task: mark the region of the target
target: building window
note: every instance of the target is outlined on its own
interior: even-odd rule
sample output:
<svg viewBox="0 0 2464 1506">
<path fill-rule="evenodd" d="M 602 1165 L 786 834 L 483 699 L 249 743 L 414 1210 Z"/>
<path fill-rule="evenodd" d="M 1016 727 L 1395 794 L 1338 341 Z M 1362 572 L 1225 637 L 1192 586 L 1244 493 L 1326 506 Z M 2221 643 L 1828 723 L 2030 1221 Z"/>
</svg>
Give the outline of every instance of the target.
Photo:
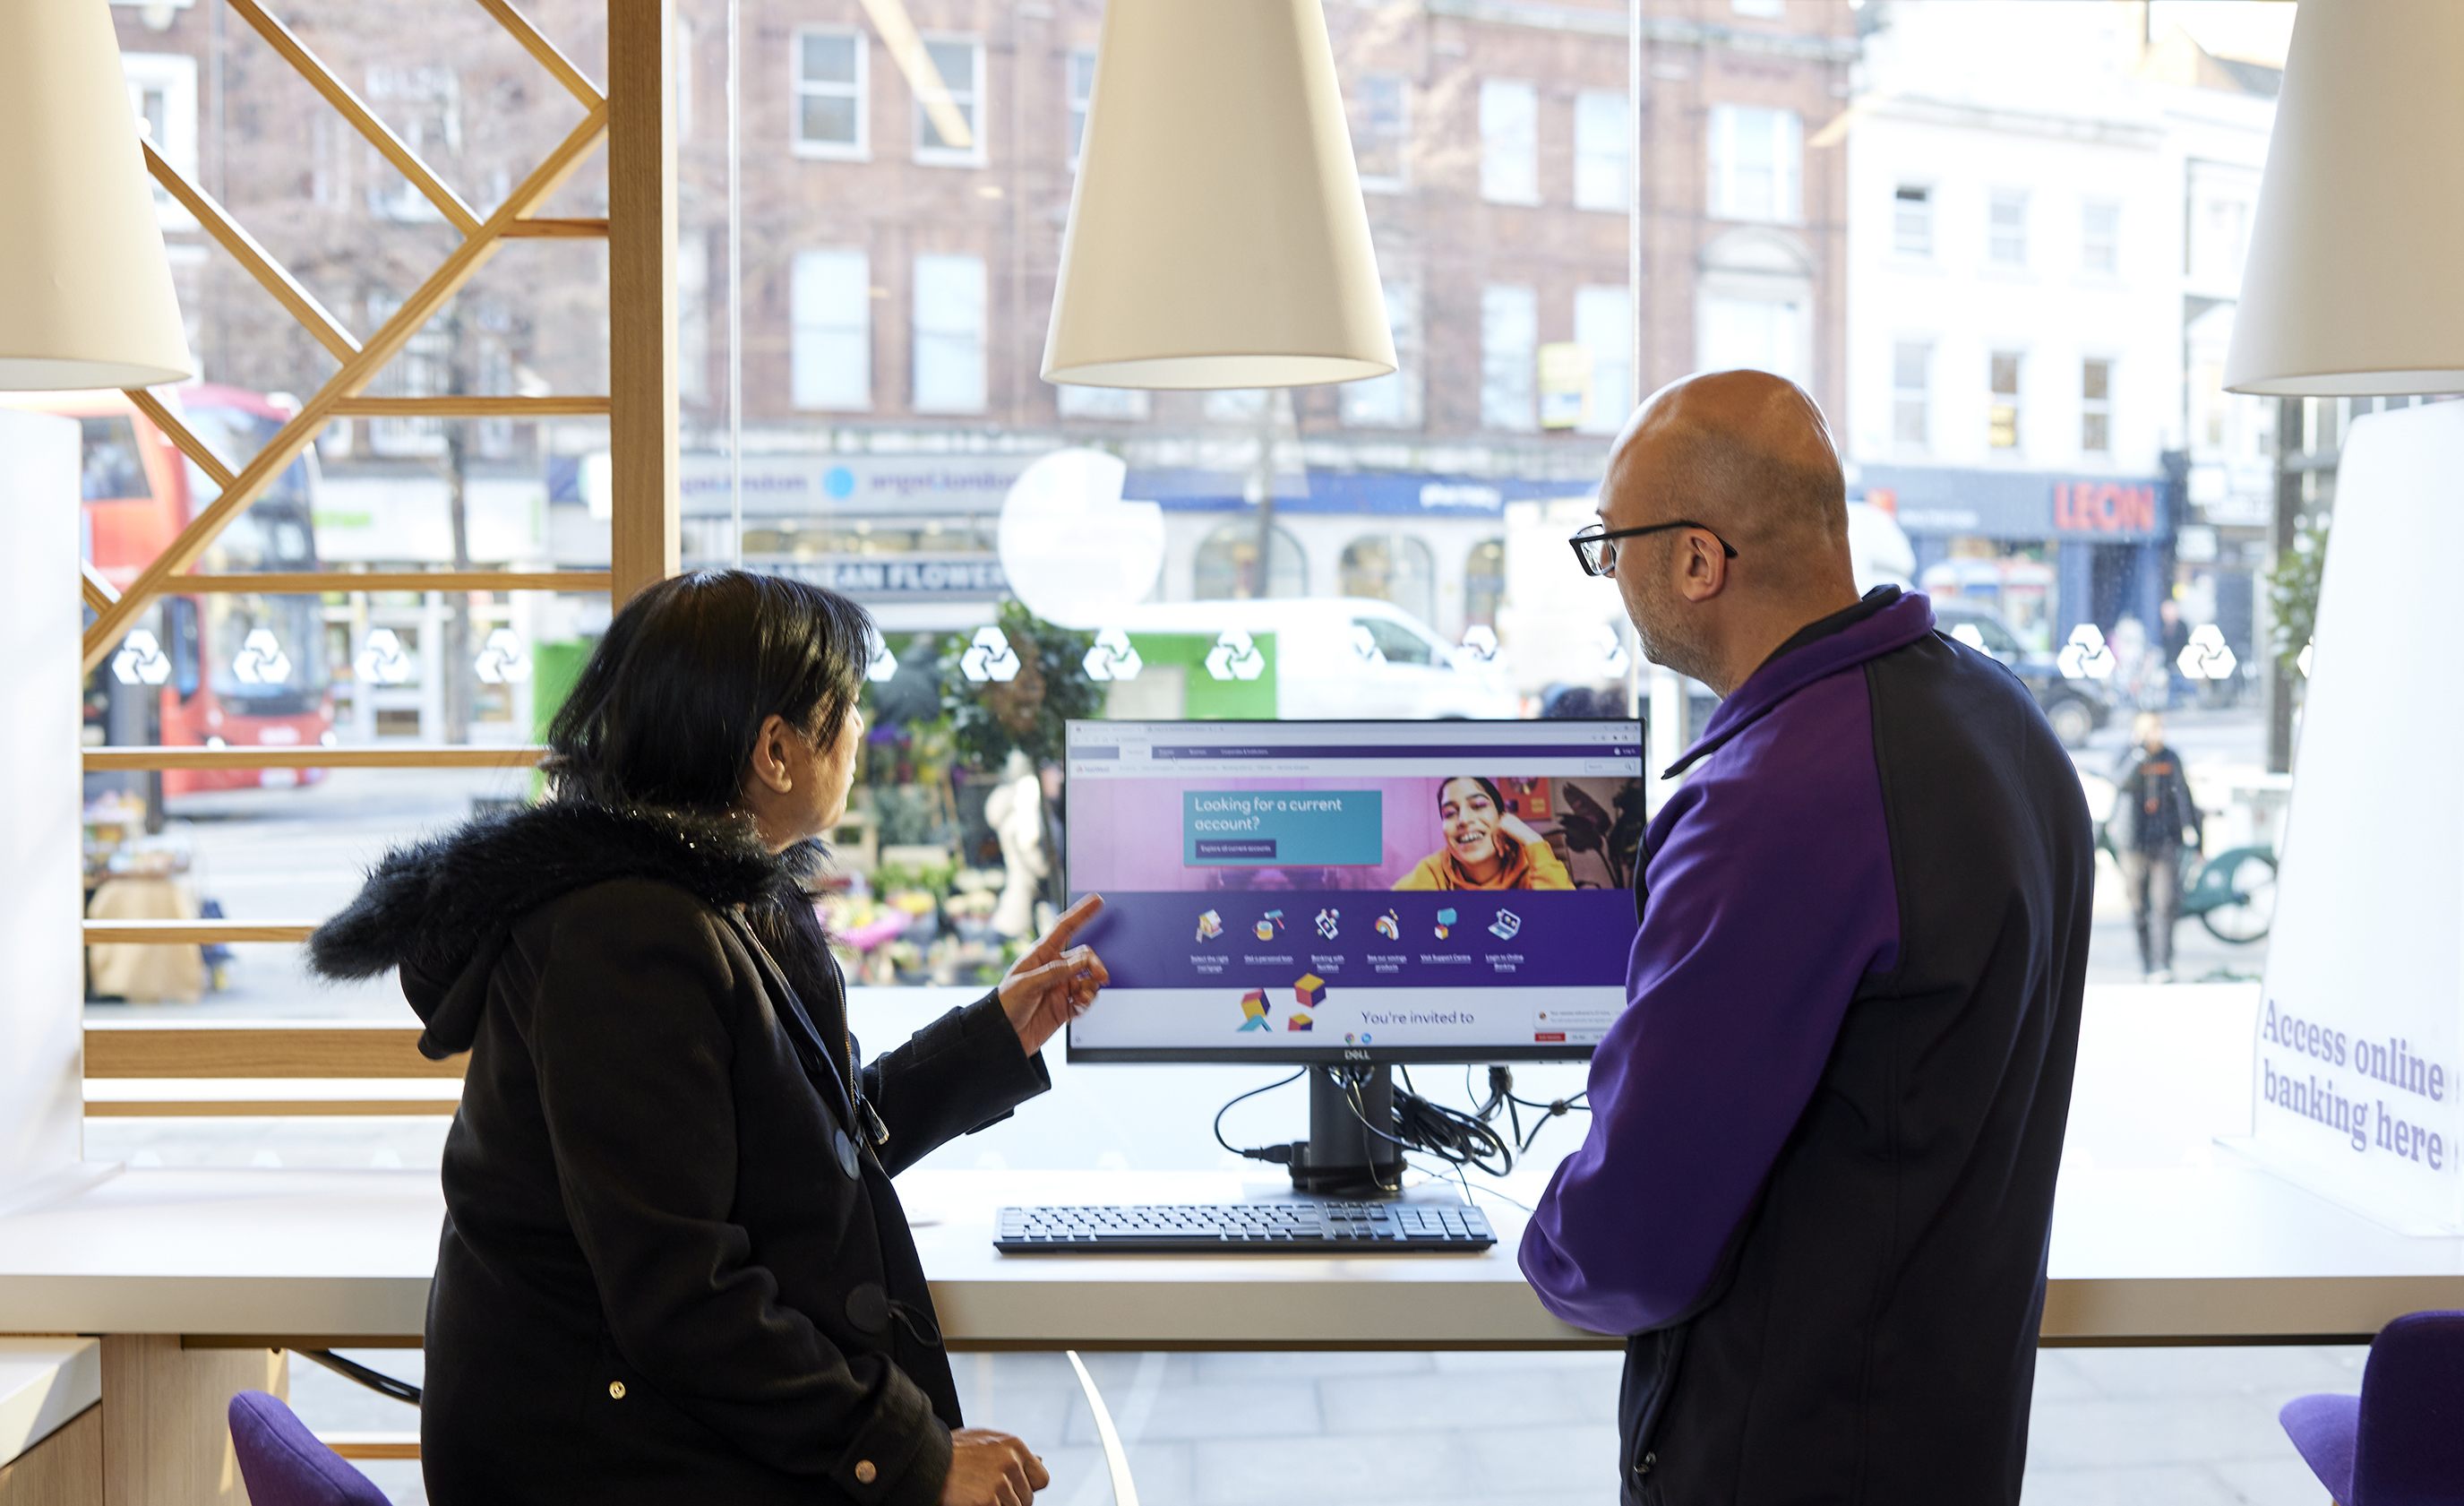
<svg viewBox="0 0 2464 1506">
<path fill-rule="evenodd" d="M 1613 435 L 1621 430 L 1634 405 L 1633 379 L 1634 321 L 1631 294 L 1624 285 L 1583 286 L 1575 290 L 1573 316 L 1574 339 L 1590 352 L 1591 388 L 1587 416 L 1577 427 L 1579 432 Z"/>
<path fill-rule="evenodd" d="M 1737 220 L 1793 223 L 1801 219 L 1801 122 L 1793 110 L 1716 104 L 1710 112 L 1709 151 L 1709 212 L 1715 217 Z"/>
<path fill-rule="evenodd" d="M 791 267 L 790 308 L 790 371 L 792 406 L 801 410 L 862 410 L 871 407 L 871 327 L 869 256 L 864 250 L 840 248 L 797 252 Z"/>
<path fill-rule="evenodd" d="M 121 59 L 132 110 L 142 122 L 145 139 L 166 162 L 193 183 L 197 177 L 198 156 L 196 58 L 179 54 L 122 54 Z M 195 220 L 161 185 L 151 185 L 160 228 L 195 229 Z"/>
<path fill-rule="evenodd" d="M 1932 345 L 1923 342 L 1897 342 L 1893 348 L 1893 437 L 1896 444 L 1921 450 L 1929 444 L 1930 371 Z"/>
<path fill-rule="evenodd" d="M 2080 265 L 2083 272 L 2095 275 L 2111 276 L 2119 273 L 2119 240 L 2121 207 L 2111 201 L 2089 201 L 2082 206 Z"/>
<path fill-rule="evenodd" d="M 1206 391 L 1201 410 L 1207 421 L 1256 426 L 1270 414 L 1270 393 L 1265 388 L 1220 388 Z"/>
<path fill-rule="evenodd" d="M 1536 429 L 1536 296 L 1529 286 L 1493 285 L 1482 289 L 1481 404 L 1483 427 L 1526 432 Z"/>
<path fill-rule="evenodd" d="M 452 378 L 454 344 L 452 332 L 441 315 L 431 319 L 407 342 L 400 355 L 381 368 L 366 388 L 366 395 L 379 398 L 441 396 L 456 389 Z M 445 454 L 446 438 L 442 420 L 428 416 L 367 419 L 370 453 L 387 457 L 430 456 Z M 371 292 L 365 299 L 368 329 L 382 328 L 401 310 L 404 300 L 386 292 Z"/>
<path fill-rule="evenodd" d="M 1345 546 L 1339 561 L 1338 594 L 1388 601 L 1425 623 L 1433 621 L 1436 587 L 1434 558 L 1426 543 L 1408 534 L 1381 534 L 1359 537 Z M 1423 662 L 1427 662 L 1428 647 L 1414 640 Z"/>
<path fill-rule="evenodd" d="M 1786 0 L 1731 0 L 1731 12 L 1737 15 L 1761 18 L 1779 19 L 1784 18 L 1786 13 Z"/>
<path fill-rule="evenodd" d="M 1383 292 L 1390 330 L 1397 357 L 1397 370 L 1384 376 L 1344 384 L 1338 389 L 1342 423 L 1352 427 L 1417 429 L 1422 424 L 1418 292 L 1410 283 L 1390 279 L 1383 281 Z"/>
<path fill-rule="evenodd" d="M 2109 454 L 2111 451 L 2111 361 L 2093 359 L 2083 361 L 2081 367 L 2081 450 L 2087 454 Z"/>
<path fill-rule="evenodd" d="M 1396 74 L 1367 74 L 1358 78 L 1352 102 L 1352 128 L 1359 183 L 1366 191 L 1403 191 L 1408 183 L 1408 100 L 1405 78 Z"/>
<path fill-rule="evenodd" d="M 836 30 L 798 31 L 793 51 L 796 63 L 794 85 L 794 149 L 799 156 L 831 158 L 862 158 L 869 153 L 867 93 L 869 48 L 861 33 Z"/>
<path fill-rule="evenodd" d="M 449 67 L 423 66 L 371 69 L 367 76 L 367 97 L 411 152 L 448 182 L 454 175 L 440 166 L 440 158 L 459 158 L 462 145 L 457 73 Z M 369 211 L 375 218 L 407 222 L 442 221 L 444 211 L 370 146 L 372 178 L 367 191 Z"/>
<path fill-rule="evenodd" d="M 1767 371 L 1802 383 L 1804 376 L 1806 343 L 1803 302 L 1762 298 L 1707 296 L 1701 299 L 1698 334 L 1698 369 L 1706 371 L 1746 368 Z"/>
<path fill-rule="evenodd" d="M 1505 543 L 1503 540 L 1486 540 L 1473 545 L 1467 556 L 1465 566 L 1465 625 L 1495 626 L 1498 608 L 1506 597 Z"/>
<path fill-rule="evenodd" d="M 2013 189 L 1995 189 L 1990 195 L 1988 254 L 1990 261 L 2002 266 L 2024 267 L 2027 263 L 2027 223 L 2028 196 L 2024 191 Z"/>
<path fill-rule="evenodd" d="M 1065 88 L 1067 110 L 1068 162 L 1073 171 L 1079 163 L 1092 88 L 1096 58 L 1094 50 L 1081 49 L 1071 51 L 1067 59 Z"/>
<path fill-rule="evenodd" d="M 986 284 L 983 259 L 976 255 L 918 255 L 914 262 L 913 407 L 917 412 L 965 413 L 982 411 L 986 402 Z"/>
<path fill-rule="evenodd" d="M 1926 186 L 1902 185 L 1896 188 L 1892 225 L 1893 250 L 1896 255 L 1914 258 L 1930 259 L 1934 254 L 1932 189 Z"/>
<path fill-rule="evenodd" d="M 1989 444 L 1995 449 L 2016 449 L 2019 444 L 2019 412 L 2021 356 L 2018 352 L 1997 351 L 1990 355 Z"/>
<path fill-rule="evenodd" d="M 1537 173 L 1536 88 L 1532 83 L 1485 78 L 1482 84 L 1479 105 L 1479 122 L 1482 142 L 1481 190 L 1484 198 L 1493 202 L 1527 205 L 1539 203 Z"/>
<path fill-rule="evenodd" d="M 1192 598 L 1199 600 L 1241 600 L 1298 597 L 1308 594 L 1306 558 L 1296 539 L 1281 526 L 1269 524 L 1265 569 L 1261 570 L 1260 528 L 1256 521 L 1243 520 L 1221 524 L 1199 545 L 1193 563 Z"/>
<path fill-rule="evenodd" d="M 1574 117 L 1574 202 L 1578 209 L 1624 212 L 1630 206 L 1631 119 L 1625 92 L 1585 91 L 1576 96 Z"/>
<path fill-rule="evenodd" d="M 1133 421 L 1144 421 L 1150 414 L 1150 395 L 1145 389 L 1103 388 L 1055 384 L 1057 410 L 1061 417 Z"/>
<path fill-rule="evenodd" d="M 954 126 L 964 130 L 963 141 L 945 135 L 924 98 L 915 100 L 915 160 L 920 163 L 979 167 L 987 161 L 983 137 L 981 100 L 983 48 L 979 39 L 962 38 L 925 39 L 924 50 L 940 79 L 951 108 L 957 112 Z"/>
</svg>

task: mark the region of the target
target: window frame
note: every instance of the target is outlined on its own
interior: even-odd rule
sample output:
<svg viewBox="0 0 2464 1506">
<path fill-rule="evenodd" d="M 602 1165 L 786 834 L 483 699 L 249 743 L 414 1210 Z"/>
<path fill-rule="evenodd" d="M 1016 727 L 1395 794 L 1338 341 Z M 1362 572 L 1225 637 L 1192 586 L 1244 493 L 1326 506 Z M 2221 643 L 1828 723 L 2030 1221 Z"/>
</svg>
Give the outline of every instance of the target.
<svg viewBox="0 0 2464 1506">
<path fill-rule="evenodd" d="M 1588 211 L 1625 213 L 1631 210 L 1635 192 L 1634 173 L 1638 144 L 1635 131 L 1635 116 L 1631 94 L 1625 90 L 1589 89 L 1577 91 L 1573 101 L 1573 202 L 1575 209 Z M 1584 144 L 1585 101 L 1597 100 L 1613 100 L 1618 108 L 1617 187 L 1613 202 L 1586 192 L 1585 161 L 1600 158 L 1599 152 L 1586 152 Z"/>
<path fill-rule="evenodd" d="M 1067 49 L 1063 57 L 1063 92 L 1065 110 L 1064 127 L 1068 139 L 1066 160 L 1067 168 L 1073 173 L 1078 169 L 1083 154 L 1086 125 L 1089 111 L 1098 53 L 1095 48 L 1073 48 Z M 1078 90 L 1078 69 L 1082 59 L 1085 65 L 1086 88 L 1083 94 Z"/>
<path fill-rule="evenodd" d="M 2015 456 L 2025 453 L 2024 403 L 2027 351 L 2018 347 L 1989 347 L 1987 354 L 1988 370 L 1986 436 L 1988 453 L 2008 453 Z M 2012 386 L 2007 394 L 1995 385 L 1998 378 L 1995 366 L 2006 359 L 2012 365 Z M 2007 406 L 2009 440 L 1999 440 L 1995 436 L 2001 426 L 1999 414 Z"/>
<path fill-rule="evenodd" d="M 1363 192 L 1404 193 L 1411 188 L 1411 96 L 1409 77 L 1397 72 L 1375 71 L 1357 75 L 1354 93 L 1348 101 L 1353 107 L 1353 118 L 1350 123 L 1356 164 L 1365 160 L 1363 142 L 1391 141 L 1397 170 L 1392 174 L 1374 174 L 1363 168 L 1357 178 Z M 1366 92 L 1371 83 L 1391 84 L 1395 92 L 1395 117 L 1391 125 L 1375 126 Z"/>
<path fill-rule="evenodd" d="M 2082 276 L 2103 278 L 2118 278 L 2122 274 L 2122 258 L 2123 204 L 2120 199 L 2102 196 L 2091 196 L 2080 200 L 2079 264 Z M 2109 215 L 2109 233 L 2101 242 L 2107 265 L 2092 265 L 2091 255 L 2101 243 L 2093 229 L 2093 220 L 2100 212 Z"/>
<path fill-rule="evenodd" d="M 1938 215 L 1937 186 L 1930 183 L 1900 181 L 1894 183 L 1891 220 L 1891 252 L 1894 256 L 1906 260 L 1933 262 L 1938 256 Z M 1917 206 L 1923 231 L 1921 248 L 1912 249 L 1905 232 L 1911 204 Z M 1908 195 L 1912 192 L 1918 196 L 1912 199 Z"/>
<path fill-rule="evenodd" d="M 928 51 L 935 46 L 962 45 L 972 50 L 972 85 L 962 96 L 975 145 L 967 149 L 927 145 L 925 138 L 928 121 L 922 99 L 911 93 L 911 127 L 913 134 L 913 161 L 919 165 L 969 168 L 988 166 L 986 90 L 987 45 L 983 34 L 971 33 L 920 33 L 918 40 Z M 950 89 L 954 104 L 962 98 L 960 91 Z"/>
<path fill-rule="evenodd" d="M 2080 403 L 2079 448 L 2081 455 L 2096 455 L 2110 459 L 2114 453 L 2113 418 L 2115 414 L 2114 379 L 2119 361 L 2114 356 L 2100 354 L 2083 354 L 2080 359 L 2079 399 Z M 2095 367 L 2102 367 L 2103 395 L 2100 398 L 2090 394 L 2088 384 L 2089 370 Z M 2091 420 L 2101 421 L 2103 441 L 2101 447 L 2088 443 L 2088 430 Z"/>
<path fill-rule="evenodd" d="M 917 251 L 910 258 L 910 411 L 918 414 L 976 415 L 989 412 L 990 266 L 987 257 L 976 253 Z M 974 329 L 976 391 L 970 406 L 926 405 L 923 390 L 925 365 L 924 350 L 927 338 L 949 338 L 957 332 L 928 328 L 923 317 L 923 267 L 927 261 L 972 262 L 977 276 L 977 319 Z"/>
<path fill-rule="evenodd" d="M 1574 339 L 1592 352 L 1592 388 L 1588 416 L 1573 428 L 1576 433 L 1610 437 L 1621 432 L 1638 400 L 1634 377 L 1634 345 L 1635 307 L 1629 283 L 1580 284 L 1573 290 L 1572 310 Z M 1600 299 L 1610 294 L 1623 300 L 1622 340 L 1617 347 L 1604 352 L 1601 346 L 1585 339 L 1585 301 Z M 1604 367 L 1621 371 L 1626 392 L 1623 401 L 1614 406 L 1600 401 L 1600 377 Z"/>
<path fill-rule="evenodd" d="M 151 143 L 164 159 L 192 182 L 198 181 L 200 123 L 197 58 L 187 54 L 122 52 L 119 57 L 133 111 L 143 120 L 143 97 L 148 92 L 159 92 L 164 101 L 165 126 L 162 139 Z M 188 231 L 198 229 L 198 222 L 165 188 L 149 182 L 158 229 Z"/>
<path fill-rule="evenodd" d="M 1890 399 L 1891 403 L 1891 444 L 1896 451 L 1930 454 L 1934 362 L 1940 344 L 1933 339 L 1894 339 L 1891 345 Z M 1920 382 L 1912 387 L 1902 381 L 1906 369 L 1904 362 L 1910 352 L 1916 352 Z M 1911 438 L 1903 420 L 1913 403 L 1917 432 Z"/>
<path fill-rule="evenodd" d="M 1382 376 L 1343 384 L 1337 389 L 1338 420 L 1344 428 L 1418 432 L 1426 425 L 1426 403 L 1422 381 L 1420 288 L 1415 279 L 1381 276 L 1381 293 L 1397 359 L 1397 370 Z M 1393 420 L 1360 410 L 1374 394 L 1381 399 L 1395 393 L 1397 415 Z"/>
<path fill-rule="evenodd" d="M 2025 272 L 2031 268 L 2030 227 L 2032 194 L 2027 188 L 2006 187 L 1990 189 L 1987 198 L 1986 241 L 1986 263 L 1989 267 L 2008 272 Z M 2001 254 L 2005 230 L 1997 221 L 2005 208 L 2016 209 L 2015 239 L 2016 256 L 2008 258 Z"/>
<path fill-rule="evenodd" d="M 809 25 L 793 28 L 788 55 L 791 154 L 803 160 L 870 161 L 869 116 L 869 33 L 863 29 L 829 25 Z M 804 99 L 809 95 L 851 99 L 854 104 L 855 141 L 851 144 L 808 141 L 803 134 Z M 816 83 L 803 77 L 805 40 L 810 35 L 851 39 L 854 44 L 854 78 L 851 84 Z"/>
<path fill-rule="evenodd" d="M 1479 429 L 1516 433 L 1539 433 L 1537 360 L 1538 346 L 1537 288 L 1531 283 L 1485 283 L 1481 289 Z M 1492 373 L 1504 370 L 1504 353 L 1492 351 L 1492 299 L 1501 295 L 1521 295 L 1530 338 L 1520 352 L 1522 402 L 1516 413 L 1505 414 L 1502 406 L 1491 407 Z"/>
<path fill-rule="evenodd" d="M 1705 135 L 1706 214 L 1708 218 L 1750 224 L 1804 225 L 1804 136 L 1802 117 L 1795 110 L 1780 106 L 1718 101 L 1709 107 Z M 1770 213 L 1749 212 L 1740 207 L 1737 187 L 1738 170 L 1735 144 L 1748 117 L 1761 119 L 1773 133 L 1772 202 Z"/>
<path fill-rule="evenodd" d="M 874 322 L 871 295 L 871 255 L 868 247 L 844 245 L 800 247 L 789 260 L 788 352 L 789 356 L 789 406 L 794 412 L 870 412 L 875 407 Z M 852 404 L 825 401 L 807 403 L 797 380 L 799 337 L 809 327 L 823 334 L 855 333 L 864 360 L 862 401 Z M 798 318 L 796 299 L 798 270 L 808 258 L 830 255 L 851 256 L 859 265 L 862 319 L 854 326 L 836 326 Z"/>
</svg>

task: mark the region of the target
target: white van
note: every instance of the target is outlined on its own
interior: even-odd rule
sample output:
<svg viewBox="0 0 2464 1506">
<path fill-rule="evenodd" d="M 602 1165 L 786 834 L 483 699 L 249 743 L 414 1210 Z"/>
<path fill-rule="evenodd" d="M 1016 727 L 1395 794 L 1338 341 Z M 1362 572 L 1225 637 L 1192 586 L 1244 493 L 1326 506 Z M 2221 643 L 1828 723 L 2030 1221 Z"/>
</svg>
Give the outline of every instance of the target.
<svg viewBox="0 0 2464 1506">
<path fill-rule="evenodd" d="M 1287 719 L 1512 719 L 1520 715 L 1520 700 L 1501 667 L 1443 642 L 1430 628 L 1386 601 L 1361 598 L 1279 598 L 1143 604 L 1118 612 L 1115 624 L 1131 633 L 1273 633 L 1277 716 Z"/>
</svg>

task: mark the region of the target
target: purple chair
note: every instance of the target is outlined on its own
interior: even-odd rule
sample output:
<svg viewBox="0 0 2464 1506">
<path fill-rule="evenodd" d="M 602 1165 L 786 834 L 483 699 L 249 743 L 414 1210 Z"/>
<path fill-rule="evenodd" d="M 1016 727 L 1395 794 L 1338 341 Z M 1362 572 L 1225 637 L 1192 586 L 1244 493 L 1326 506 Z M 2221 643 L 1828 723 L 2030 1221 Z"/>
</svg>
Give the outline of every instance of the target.
<svg viewBox="0 0 2464 1506">
<path fill-rule="evenodd" d="M 239 1467 L 252 1506 L 390 1506 L 387 1498 L 369 1479 L 319 1441 L 282 1401 L 261 1390 L 237 1392 L 229 1407 L 229 1422 Z"/>
<path fill-rule="evenodd" d="M 2464 1506 L 2464 1312 L 2422 1312 L 2398 1318 L 2382 1330 L 2370 1346 L 2359 1397 L 2330 1393 L 2299 1397 L 2281 1408 L 2278 1419 L 2303 1458 L 2340 1506 Z"/>
</svg>

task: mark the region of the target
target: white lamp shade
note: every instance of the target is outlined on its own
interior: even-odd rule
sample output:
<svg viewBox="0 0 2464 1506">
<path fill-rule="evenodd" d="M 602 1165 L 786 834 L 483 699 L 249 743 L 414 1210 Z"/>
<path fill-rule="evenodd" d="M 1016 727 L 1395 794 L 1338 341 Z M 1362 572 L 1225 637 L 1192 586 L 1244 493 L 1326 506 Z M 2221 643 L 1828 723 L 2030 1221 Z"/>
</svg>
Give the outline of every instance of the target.
<svg viewBox="0 0 2464 1506">
<path fill-rule="evenodd" d="M 0 0 L 0 389 L 52 390 L 148 386 L 184 380 L 193 373 L 106 0 Z"/>
<path fill-rule="evenodd" d="M 1326 24 L 1318 0 L 1108 0 L 1043 370 L 1046 381 L 1101 387 L 1184 388 L 1265 388 L 1349 381 L 1390 373 L 1397 365 Z"/>
<path fill-rule="evenodd" d="M 2454 0 L 2301 0 L 2290 46 L 2224 380 L 2231 390 L 2264 395 L 2349 396 L 2464 390 L 2464 298 L 2457 297 L 2456 257 L 2464 230 L 2464 5 Z"/>
</svg>

